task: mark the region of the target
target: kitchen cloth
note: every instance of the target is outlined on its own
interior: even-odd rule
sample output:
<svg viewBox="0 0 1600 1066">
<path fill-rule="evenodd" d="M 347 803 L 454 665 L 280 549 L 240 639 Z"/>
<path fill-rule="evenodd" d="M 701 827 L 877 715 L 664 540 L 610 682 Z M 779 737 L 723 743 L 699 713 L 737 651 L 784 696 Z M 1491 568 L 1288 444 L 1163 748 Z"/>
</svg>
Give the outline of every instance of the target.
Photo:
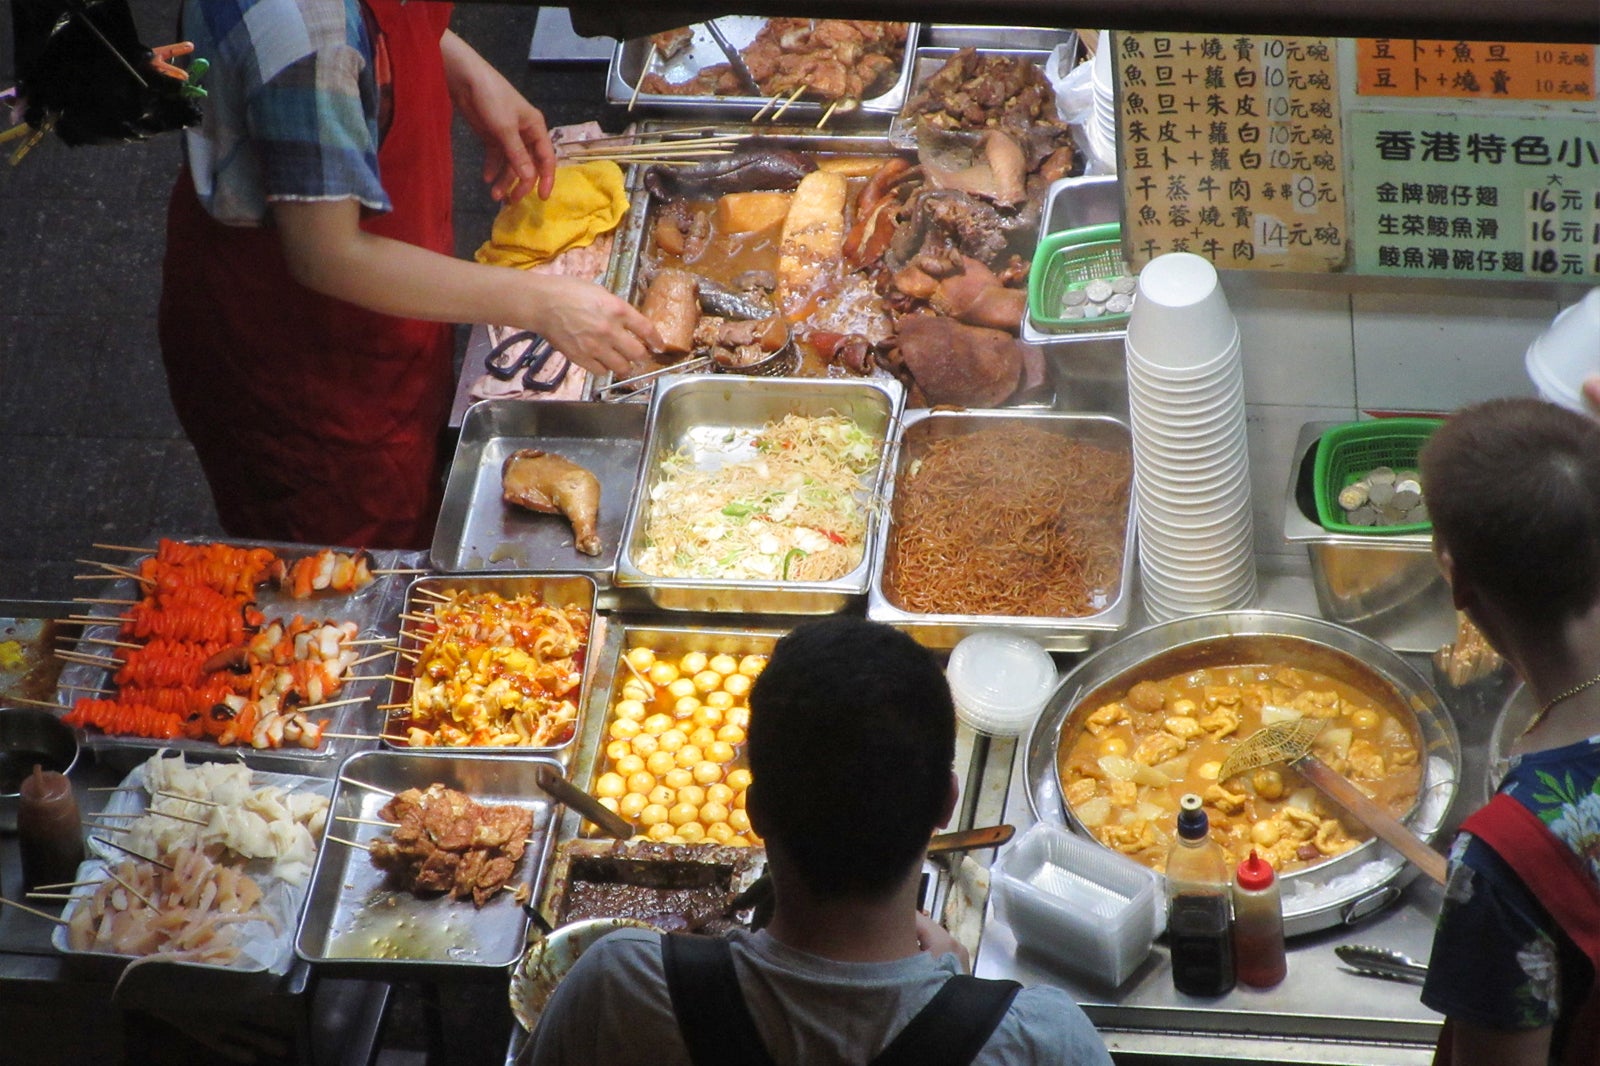
<svg viewBox="0 0 1600 1066">
<path fill-rule="evenodd" d="M 629 207 L 622 172 L 617 164 L 606 159 L 559 166 L 550 199 L 542 200 L 532 191 L 517 202 L 502 207 L 492 227 L 491 236 L 475 253 L 476 260 L 486 264 L 525 268 L 539 265 L 570 249 L 585 247 L 618 225 Z"/>
</svg>

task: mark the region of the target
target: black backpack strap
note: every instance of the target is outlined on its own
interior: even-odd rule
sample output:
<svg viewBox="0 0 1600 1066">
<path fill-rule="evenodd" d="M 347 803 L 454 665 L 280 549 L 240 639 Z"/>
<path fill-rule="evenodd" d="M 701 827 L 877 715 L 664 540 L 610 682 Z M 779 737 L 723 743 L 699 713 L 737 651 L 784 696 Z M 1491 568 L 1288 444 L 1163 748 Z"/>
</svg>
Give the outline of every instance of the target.
<svg viewBox="0 0 1600 1066">
<path fill-rule="evenodd" d="M 720 937 L 675 933 L 662 935 L 663 967 L 673 1009 L 691 1061 L 696 1066 L 775 1066 L 763 1043 L 739 987 L 729 944 Z"/>
<path fill-rule="evenodd" d="M 980 979 L 966 975 L 951 976 L 934 997 L 872 1062 L 870 1066 L 927 1066 L 937 1064 L 964 1066 L 972 1062 L 1006 1014 L 1022 985 L 1015 981 Z"/>
</svg>

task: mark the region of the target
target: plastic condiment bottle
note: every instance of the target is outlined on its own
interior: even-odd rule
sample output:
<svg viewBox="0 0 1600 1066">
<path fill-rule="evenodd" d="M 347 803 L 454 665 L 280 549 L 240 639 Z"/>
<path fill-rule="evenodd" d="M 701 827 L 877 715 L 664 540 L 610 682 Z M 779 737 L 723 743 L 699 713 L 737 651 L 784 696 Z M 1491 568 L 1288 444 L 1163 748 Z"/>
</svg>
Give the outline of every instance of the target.
<svg viewBox="0 0 1600 1066">
<path fill-rule="evenodd" d="M 1178 818 L 1178 836 L 1169 853 L 1166 870 L 1168 902 L 1168 932 L 1174 983 L 1178 991 L 1195 996 L 1218 996 L 1232 989 L 1236 981 L 1232 932 L 1231 878 L 1227 860 L 1220 846 L 1208 835 L 1208 819 L 1199 796 L 1191 793 L 1182 796 Z"/>
<path fill-rule="evenodd" d="M 32 774 L 21 783 L 17 822 L 25 891 L 33 891 L 37 885 L 66 883 L 74 880 L 78 865 L 85 858 L 79 810 L 70 781 L 63 773 L 44 770 L 36 764 Z"/>
<path fill-rule="evenodd" d="M 1286 976 L 1287 964 L 1280 892 L 1272 865 L 1252 850 L 1248 858 L 1238 865 L 1232 891 L 1234 918 L 1234 952 L 1238 982 L 1252 987 L 1269 988 L 1278 984 Z"/>
</svg>

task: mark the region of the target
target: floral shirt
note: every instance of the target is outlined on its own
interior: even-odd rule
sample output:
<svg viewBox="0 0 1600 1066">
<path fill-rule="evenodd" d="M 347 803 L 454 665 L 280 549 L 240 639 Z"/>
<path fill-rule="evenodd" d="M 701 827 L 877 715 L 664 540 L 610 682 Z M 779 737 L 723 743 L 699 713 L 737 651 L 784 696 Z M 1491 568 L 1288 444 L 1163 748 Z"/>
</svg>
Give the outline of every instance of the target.
<svg viewBox="0 0 1600 1066">
<path fill-rule="evenodd" d="M 1421 1000 L 1432 1009 L 1490 1028 L 1520 1030 L 1556 1025 L 1552 1062 L 1563 1042 L 1562 1018 L 1573 1018 L 1591 983 L 1591 965 L 1575 944 L 1560 930 L 1510 867 L 1488 846 L 1463 832 L 1456 840 L 1451 853 L 1451 871 Z M 1600 739 L 1600 735 L 1586 741 L 1516 757 L 1499 789 L 1524 805 L 1579 856 L 1590 876 L 1600 885 Z"/>
</svg>

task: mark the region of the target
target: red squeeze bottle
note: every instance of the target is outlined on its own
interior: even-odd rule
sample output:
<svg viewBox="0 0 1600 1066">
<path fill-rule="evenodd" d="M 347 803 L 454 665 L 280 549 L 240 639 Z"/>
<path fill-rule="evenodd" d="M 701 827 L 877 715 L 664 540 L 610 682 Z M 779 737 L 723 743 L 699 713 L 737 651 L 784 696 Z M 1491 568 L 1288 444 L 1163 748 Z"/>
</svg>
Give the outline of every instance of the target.
<svg viewBox="0 0 1600 1066">
<path fill-rule="evenodd" d="M 1248 858 L 1238 865 L 1232 890 L 1234 914 L 1234 951 L 1237 980 L 1242 984 L 1259 988 L 1270 988 L 1281 982 L 1286 975 L 1287 963 L 1280 893 L 1272 866 L 1252 849 Z"/>
<path fill-rule="evenodd" d="M 72 882 L 85 855 L 79 811 L 70 781 L 65 775 L 35 765 L 32 774 L 21 783 L 17 823 L 25 891 L 32 891 L 37 885 Z"/>
</svg>

